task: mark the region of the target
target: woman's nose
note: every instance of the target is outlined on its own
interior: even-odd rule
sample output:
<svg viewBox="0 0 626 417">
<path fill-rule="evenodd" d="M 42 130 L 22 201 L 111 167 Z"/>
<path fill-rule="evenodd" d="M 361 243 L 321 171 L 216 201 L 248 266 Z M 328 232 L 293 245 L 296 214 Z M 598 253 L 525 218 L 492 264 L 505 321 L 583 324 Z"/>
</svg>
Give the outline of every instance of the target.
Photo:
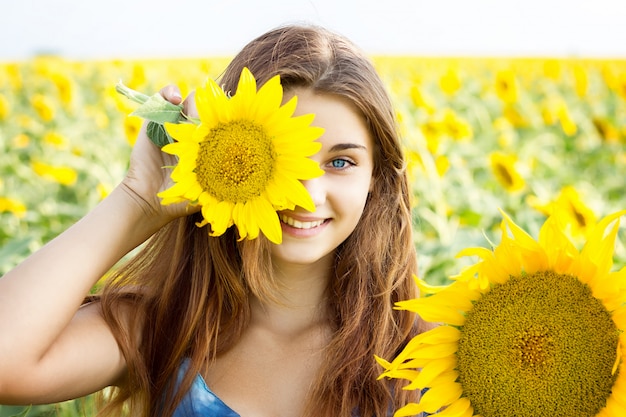
<svg viewBox="0 0 626 417">
<path fill-rule="evenodd" d="M 325 185 L 324 176 L 319 177 L 307 180 L 302 180 L 302 183 L 307 190 L 313 201 L 316 207 L 320 206 L 324 204 L 326 200 L 326 189 Z"/>
</svg>

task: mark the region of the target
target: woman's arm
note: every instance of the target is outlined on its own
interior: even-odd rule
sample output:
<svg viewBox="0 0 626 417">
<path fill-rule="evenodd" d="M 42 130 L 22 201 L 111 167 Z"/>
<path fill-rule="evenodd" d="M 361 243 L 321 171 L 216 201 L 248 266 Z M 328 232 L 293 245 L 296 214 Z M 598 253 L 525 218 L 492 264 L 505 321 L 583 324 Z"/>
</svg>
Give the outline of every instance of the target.
<svg viewBox="0 0 626 417">
<path fill-rule="evenodd" d="M 162 207 L 155 194 L 169 186 L 169 174 L 163 167 L 174 163 L 146 138 L 144 125 L 132 153 L 129 172 L 121 184 L 94 209 L 79 221 L 0 279 L 0 404 L 20 404 L 56 402 L 85 395 L 117 382 L 125 375 L 125 363 L 114 337 L 101 315 L 98 302 L 80 307 L 85 296 L 96 282 L 120 259 L 171 220 L 188 212 L 184 204 Z M 161 93 L 173 102 L 179 101 L 172 88 L 165 88 Z"/>
</svg>

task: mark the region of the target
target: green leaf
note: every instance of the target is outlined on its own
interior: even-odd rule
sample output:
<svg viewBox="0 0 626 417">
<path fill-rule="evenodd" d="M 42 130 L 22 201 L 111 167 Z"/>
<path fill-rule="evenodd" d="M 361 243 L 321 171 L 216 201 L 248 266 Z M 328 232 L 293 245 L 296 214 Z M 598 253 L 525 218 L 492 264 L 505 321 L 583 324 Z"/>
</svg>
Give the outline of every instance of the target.
<svg viewBox="0 0 626 417">
<path fill-rule="evenodd" d="M 154 144 L 160 148 L 164 146 L 169 143 L 173 143 L 174 142 L 173 138 L 169 135 L 162 124 L 150 121 L 147 126 L 147 135 Z"/>
<path fill-rule="evenodd" d="M 18 414 L 14 414 L 11 416 L 9 417 L 23 417 L 27 416 L 30 411 L 32 407 L 33 406 L 25 406 Z"/>
<path fill-rule="evenodd" d="M 137 116 L 156 123 L 162 124 L 168 122 L 173 123 L 177 123 L 185 118 L 182 113 L 183 106 L 173 104 L 164 99 L 159 93 L 158 93 L 151 96 L 130 115 L 133 116 Z"/>
</svg>

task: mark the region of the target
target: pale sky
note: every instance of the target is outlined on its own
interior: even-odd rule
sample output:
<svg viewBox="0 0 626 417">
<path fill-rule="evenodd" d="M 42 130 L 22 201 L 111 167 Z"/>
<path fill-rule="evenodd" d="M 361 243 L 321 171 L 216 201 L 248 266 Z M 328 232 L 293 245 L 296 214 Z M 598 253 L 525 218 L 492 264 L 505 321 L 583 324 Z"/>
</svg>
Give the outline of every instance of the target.
<svg viewBox="0 0 626 417">
<path fill-rule="evenodd" d="M 348 36 L 368 52 L 374 54 L 550 56 L 581 56 L 626 58 L 626 0 L 618 0 L 310 0 L 111 0 L 101 1 L 79 0 L 2 0 L 0 16 L 0 61 L 28 58 L 37 53 L 55 53 L 69 58 L 192 57 L 234 54 L 248 41 L 269 29 L 285 23 L 302 22 L 320 24 Z"/>
</svg>

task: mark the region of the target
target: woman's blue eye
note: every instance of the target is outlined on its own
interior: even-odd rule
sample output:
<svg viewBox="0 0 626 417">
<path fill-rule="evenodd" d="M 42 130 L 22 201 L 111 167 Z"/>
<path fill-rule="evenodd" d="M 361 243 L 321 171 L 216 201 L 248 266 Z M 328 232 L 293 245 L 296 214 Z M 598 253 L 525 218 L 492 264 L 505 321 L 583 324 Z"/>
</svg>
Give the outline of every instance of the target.
<svg viewBox="0 0 626 417">
<path fill-rule="evenodd" d="M 333 168 L 344 168 L 348 163 L 349 162 L 343 159 L 334 159 L 336 160 L 332 160 L 331 164 Z"/>
</svg>

